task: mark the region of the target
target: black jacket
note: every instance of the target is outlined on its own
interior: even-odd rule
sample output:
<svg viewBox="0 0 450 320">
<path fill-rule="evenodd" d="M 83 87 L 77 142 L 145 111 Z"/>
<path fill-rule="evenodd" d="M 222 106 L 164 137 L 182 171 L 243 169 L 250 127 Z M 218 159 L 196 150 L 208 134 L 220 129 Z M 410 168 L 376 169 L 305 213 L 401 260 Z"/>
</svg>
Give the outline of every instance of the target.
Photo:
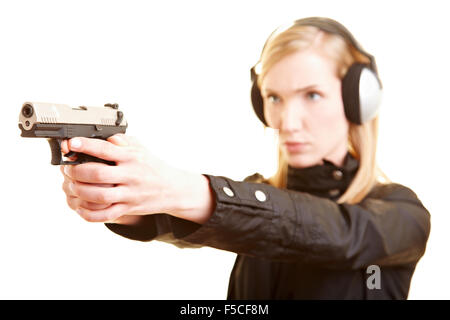
<svg viewBox="0 0 450 320">
<path fill-rule="evenodd" d="M 206 175 L 215 196 L 216 206 L 210 219 L 202 225 L 164 214 L 147 215 L 140 226 L 127 226 L 115 224 L 105 224 L 109 229 L 127 238 L 144 241 L 159 240 L 169 242 L 180 247 L 195 247 L 208 246 L 233 252 L 238 254 L 229 282 L 228 299 L 406 299 L 415 266 L 424 253 L 430 230 L 430 215 L 412 190 L 399 184 L 379 184 L 358 204 L 338 204 L 334 201 L 346 190 L 357 171 L 359 162 L 348 153 L 341 168 L 326 160 L 324 164 L 301 169 L 288 167 L 287 189 L 280 189 L 264 183 L 263 177 L 257 173 L 239 182 L 220 176 Z M 380 289 L 368 287 L 367 282 L 372 273 L 366 269 L 370 264 L 380 267 Z"/>
</svg>

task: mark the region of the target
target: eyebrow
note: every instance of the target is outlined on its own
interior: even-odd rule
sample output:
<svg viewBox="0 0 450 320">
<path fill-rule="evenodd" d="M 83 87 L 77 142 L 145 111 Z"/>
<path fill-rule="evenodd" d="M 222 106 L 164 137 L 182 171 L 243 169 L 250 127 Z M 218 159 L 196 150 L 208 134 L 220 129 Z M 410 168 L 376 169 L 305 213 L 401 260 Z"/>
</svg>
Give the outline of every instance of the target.
<svg viewBox="0 0 450 320">
<path fill-rule="evenodd" d="M 315 88 L 319 86 L 318 84 L 312 84 L 314 85 L 310 85 L 303 88 L 295 89 L 294 92 L 297 93 L 309 90 Z M 269 88 L 267 88 L 263 91 L 268 92 L 272 92 L 276 93 L 277 91 L 273 89 Z"/>
</svg>

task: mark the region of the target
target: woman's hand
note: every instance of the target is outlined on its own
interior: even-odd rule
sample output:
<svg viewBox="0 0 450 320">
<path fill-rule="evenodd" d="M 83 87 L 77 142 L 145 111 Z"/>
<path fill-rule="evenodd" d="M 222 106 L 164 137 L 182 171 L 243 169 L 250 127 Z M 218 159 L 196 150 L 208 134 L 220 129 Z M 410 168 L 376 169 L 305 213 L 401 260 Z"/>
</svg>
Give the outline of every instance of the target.
<svg viewBox="0 0 450 320">
<path fill-rule="evenodd" d="M 193 221 L 202 223 L 208 219 L 212 209 L 212 197 L 207 178 L 200 174 L 189 173 L 170 166 L 149 153 L 137 140 L 123 134 L 116 134 L 105 141 L 100 139 L 74 138 L 69 141 L 63 141 L 61 148 L 64 154 L 70 151 L 85 153 L 103 159 L 116 162 L 116 166 L 93 162 L 76 165 L 60 166 L 64 177 L 63 189 L 67 197 L 67 202 L 71 209 L 75 210 L 86 220 L 92 222 L 110 222 L 131 224 L 139 220 L 138 216 L 159 213 L 166 213 Z"/>
</svg>

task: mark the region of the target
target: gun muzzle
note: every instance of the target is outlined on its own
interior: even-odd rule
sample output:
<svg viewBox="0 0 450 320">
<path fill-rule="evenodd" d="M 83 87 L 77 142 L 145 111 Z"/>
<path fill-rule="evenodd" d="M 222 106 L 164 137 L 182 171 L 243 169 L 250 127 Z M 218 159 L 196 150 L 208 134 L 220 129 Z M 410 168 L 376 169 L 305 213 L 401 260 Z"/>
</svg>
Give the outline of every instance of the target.
<svg viewBox="0 0 450 320">
<path fill-rule="evenodd" d="M 32 117 L 34 113 L 34 109 L 32 105 L 27 103 L 28 104 L 24 104 L 22 108 L 22 113 L 25 118 L 30 118 Z"/>
</svg>

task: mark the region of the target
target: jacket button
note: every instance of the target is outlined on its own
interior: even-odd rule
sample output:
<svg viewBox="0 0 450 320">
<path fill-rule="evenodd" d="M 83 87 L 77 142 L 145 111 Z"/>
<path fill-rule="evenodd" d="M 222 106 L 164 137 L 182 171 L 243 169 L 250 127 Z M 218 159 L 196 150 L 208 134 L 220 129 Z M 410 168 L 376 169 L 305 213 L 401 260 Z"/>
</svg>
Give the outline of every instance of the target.
<svg viewBox="0 0 450 320">
<path fill-rule="evenodd" d="M 258 201 L 263 202 L 266 200 L 266 196 L 262 191 L 258 190 L 255 191 L 255 196 Z"/>
<path fill-rule="evenodd" d="M 336 180 L 341 180 L 343 177 L 343 172 L 339 170 L 334 170 L 332 174 L 333 174 L 333 178 Z"/>
<path fill-rule="evenodd" d="M 223 187 L 223 189 L 224 193 L 230 197 L 233 197 L 234 195 L 233 191 L 229 188 L 227 187 Z"/>
<path fill-rule="evenodd" d="M 338 189 L 333 189 L 329 191 L 329 195 L 333 197 L 334 197 L 340 194 L 340 190 Z"/>
</svg>

